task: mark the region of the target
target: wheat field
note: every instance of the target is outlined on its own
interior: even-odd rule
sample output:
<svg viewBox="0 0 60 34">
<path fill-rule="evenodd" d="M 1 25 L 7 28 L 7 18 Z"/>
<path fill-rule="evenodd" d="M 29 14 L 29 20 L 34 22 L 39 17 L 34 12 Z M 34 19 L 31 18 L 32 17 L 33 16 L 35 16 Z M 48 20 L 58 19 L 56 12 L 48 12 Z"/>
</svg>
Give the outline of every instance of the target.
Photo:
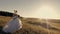
<svg viewBox="0 0 60 34">
<path fill-rule="evenodd" d="M 11 33 L 12 34 L 60 34 L 60 19 L 49 19 L 45 20 L 47 19 L 34 18 L 24 18 L 24 16 L 21 20 L 23 25 L 23 28 L 21 30 Z M 0 16 L 0 26 L 3 27 L 11 18 L 12 20 L 12 17 Z"/>
</svg>

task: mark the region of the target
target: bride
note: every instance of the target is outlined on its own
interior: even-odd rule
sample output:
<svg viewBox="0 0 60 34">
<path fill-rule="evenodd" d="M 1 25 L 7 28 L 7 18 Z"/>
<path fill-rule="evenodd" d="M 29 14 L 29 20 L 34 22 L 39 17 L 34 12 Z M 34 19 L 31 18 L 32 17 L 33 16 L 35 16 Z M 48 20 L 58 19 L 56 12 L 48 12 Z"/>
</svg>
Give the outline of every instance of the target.
<svg viewBox="0 0 60 34">
<path fill-rule="evenodd" d="M 20 20 L 18 15 L 17 14 L 17 10 L 14 10 L 14 13 L 12 19 L 3 27 L 3 31 L 7 33 L 10 33 L 15 32 L 21 29 L 22 28 L 22 24 L 21 20 Z"/>
</svg>

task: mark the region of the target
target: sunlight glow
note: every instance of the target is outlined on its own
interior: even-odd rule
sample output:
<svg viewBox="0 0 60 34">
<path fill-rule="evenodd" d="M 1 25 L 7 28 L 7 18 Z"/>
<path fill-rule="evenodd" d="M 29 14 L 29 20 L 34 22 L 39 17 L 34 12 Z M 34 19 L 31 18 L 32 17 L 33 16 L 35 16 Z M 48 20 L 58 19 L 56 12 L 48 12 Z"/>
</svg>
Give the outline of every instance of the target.
<svg viewBox="0 0 60 34">
<path fill-rule="evenodd" d="M 55 8 L 49 5 L 42 5 L 41 7 L 37 9 L 34 13 L 35 16 L 39 18 L 52 18 L 50 19 L 54 18 L 52 19 L 56 18 L 60 18 L 59 16 L 60 15 L 56 13 L 58 12 L 54 9 Z"/>
</svg>

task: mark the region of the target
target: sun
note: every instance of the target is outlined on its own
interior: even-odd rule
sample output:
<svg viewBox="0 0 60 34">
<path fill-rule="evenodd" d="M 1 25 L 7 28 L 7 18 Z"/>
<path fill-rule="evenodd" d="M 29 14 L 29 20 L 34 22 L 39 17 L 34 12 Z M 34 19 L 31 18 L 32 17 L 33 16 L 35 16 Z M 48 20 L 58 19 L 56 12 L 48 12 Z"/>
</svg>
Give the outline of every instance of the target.
<svg viewBox="0 0 60 34">
<path fill-rule="evenodd" d="M 34 13 L 35 16 L 39 18 L 51 18 L 51 19 L 55 18 L 59 18 L 59 16 L 57 12 L 54 8 L 53 6 L 49 5 L 43 5 L 37 9 Z"/>
</svg>

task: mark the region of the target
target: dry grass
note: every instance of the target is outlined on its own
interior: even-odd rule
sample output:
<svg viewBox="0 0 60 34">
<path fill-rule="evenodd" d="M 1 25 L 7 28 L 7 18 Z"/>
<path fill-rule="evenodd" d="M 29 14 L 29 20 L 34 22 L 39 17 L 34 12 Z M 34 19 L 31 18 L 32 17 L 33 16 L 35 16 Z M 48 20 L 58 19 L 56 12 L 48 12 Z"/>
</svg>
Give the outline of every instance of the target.
<svg viewBox="0 0 60 34">
<path fill-rule="evenodd" d="M 51 20 L 48 22 L 49 24 L 48 24 L 49 28 L 47 29 L 46 25 L 47 26 L 47 23 L 44 21 L 45 19 L 42 20 L 42 19 L 38 19 L 38 18 L 23 18 L 23 19 L 21 19 L 23 24 L 23 28 L 21 30 L 14 32 L 12 34 L 60 34 L 60 25 L 59 25 L 60 24 L 60 20 L 59 20 L 59 23 L 57 23 L 58 20 L 55 20 L 55 22 L 54 21 L 51 21 Z M 4 17 L 4 16 L 0 16 L 0 26 L 2 26 L 3 27 L 11 19 L 11 17 Z M 56 23 L 55 23 L 56 22 Z"/>
</svg>

